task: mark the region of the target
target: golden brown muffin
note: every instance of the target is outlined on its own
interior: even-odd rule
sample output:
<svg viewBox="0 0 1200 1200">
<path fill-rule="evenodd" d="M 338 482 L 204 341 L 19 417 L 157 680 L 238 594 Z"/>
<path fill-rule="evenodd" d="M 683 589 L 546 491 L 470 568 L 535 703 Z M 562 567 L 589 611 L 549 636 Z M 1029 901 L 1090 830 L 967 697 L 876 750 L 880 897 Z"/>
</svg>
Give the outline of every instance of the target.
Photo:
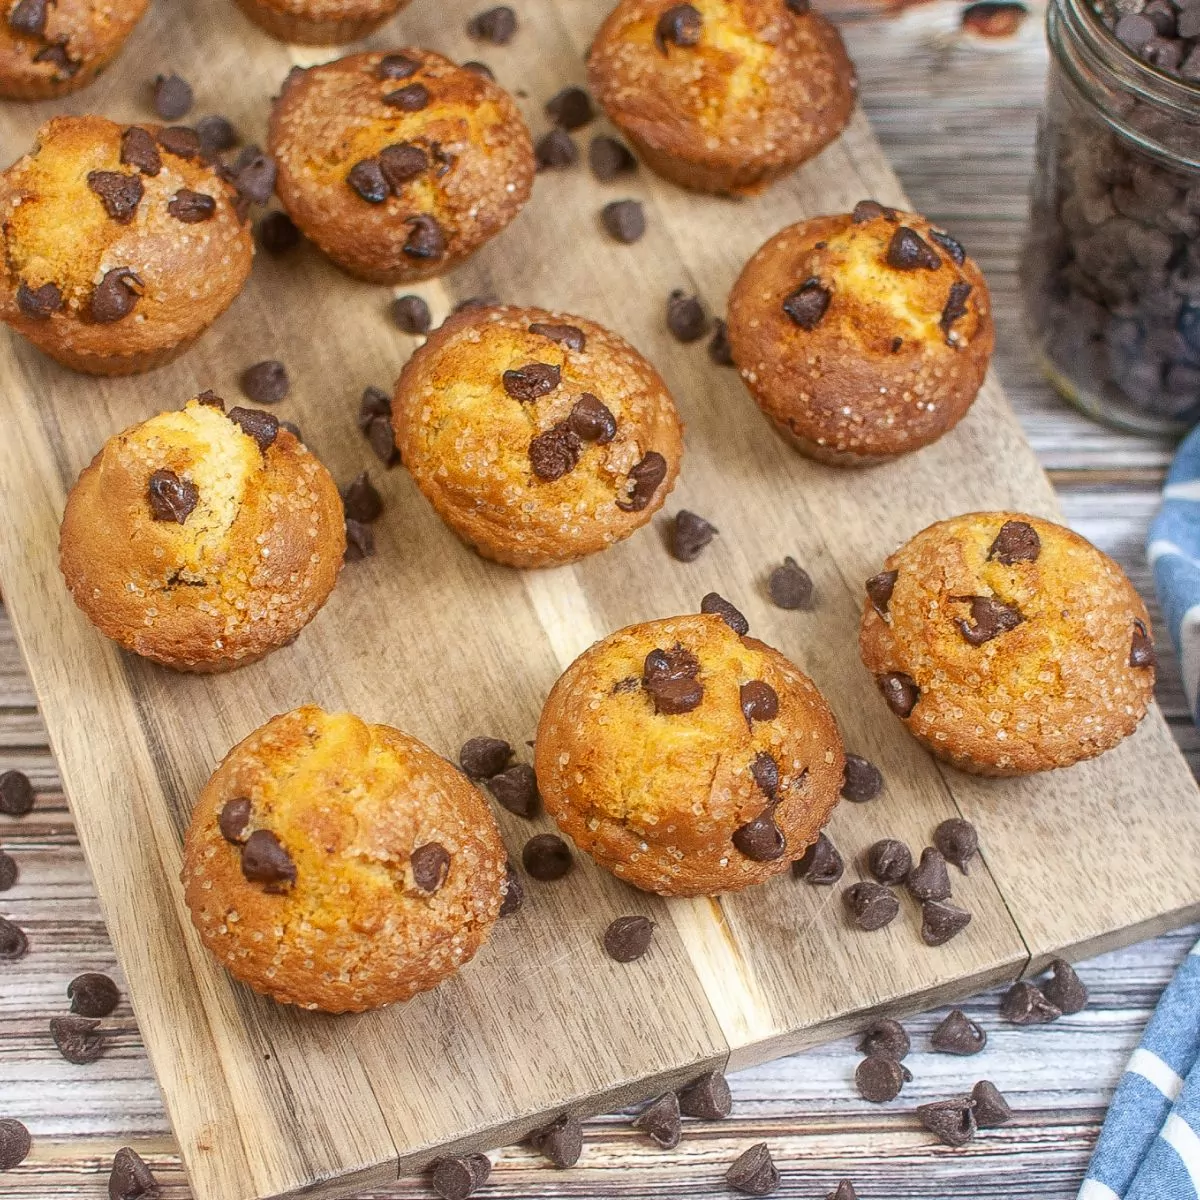
<svg viewBox="0 0 1200 1200">
<path fill-rule="evenodd" d="M 1155 676 L 1154 653 L 1146 607 L 1119 566 L 1080 536 L 1057 524 L 1017 512 L 969 513 L 925 528 L 886 560 L 883 571 L 869 580 L 860 634 L 860 651 L 890 707 L 934 754 L 969 772 L 988 775 L 1015 775 L 1063 766 L 1103 753 L 1135 729 L 1151 701 Z"/>
<path fill-rule="evenodd" d="M 230 751 L 202 791 L 186 835 L 182 876 L 186 902 L 205 945 L 235 977 L 278 1001 L 331 1012 L 361 1011 L 404 1000 L 433 987 L 467 963 L 485 941 L 498 916 L 506 888 L 506 851 L 486 801 L 466 777 L 421 742 L 387 725 L 369 725 L 353 714 L 329 714 L 312 705 L 271 719 Z"/>
<path fill-rule="evenodd" d="M 98 629 L 127 649 L 179 670 L 216 673 L 250 663 L 294 639 L 322 606 L 336 582 L 346 546 L 342 505 L 336 485 L 323 465 L 268 412 L 234 407 L 226 414 L 221 400 L 207 392 L 178 411 L 164 412 L 109 439 L 80 477 L 68 496 L 60 534 L 60 567 L 74 600 Z"/>
<path fill-rule="evenodd" d="M 720 615 L 706 614 L 653 621 L 619 630 L 583 653 L 557 681 L 543 709 L 536 737 L 536 775 L 546 808 L 577 846 L 618 877 L 642 889 L 675 896 L 715 894 L 750 886 L 783 871 L 814 842 L 837 802 L 844 769 L 843 749 L 835 719 L 814 684 L 779 652 L 737 631 Z"/>
<path fill-rule="evenodd" d="M 271 35 L 283 41 L 293 43 L 339 45 L 359 40 L 367 36 L 406 6 L 409 0 L 237 0 L 238 5 L 249 18 Z"/>
<path fill-rule="evenodd" d="M 118 125 L 101 117 L 56 117 L 40 129 L 36 147 L 0 176 L 0 232 L 3 242 L 0 318 L 59 363 L 90 374 L 117 375 L 143 371 L 171 360 L 195 340 L 237 296 L 249 274 L 253 251 L 251 229 L 236 207 L 236 193 L 200 156 L 197 138 L 190 130 Z"/>
<path fill-rule="evenodd" d="M 623 339 L 588 319 L 535 308 L 492 307 L 465 309 L 436 330 L 406 364 L 396 384 L 392 415 L 400 458 L 441 518 L 481 555 L 512 566 L 535 567 L 568 563 L 622 540 L 650 521 L 674 485 L 682 453 L 682 428 L 671 397 L 655 369 Z"/>
<path fill-rule="evenodd" d="M 803 0 L 699 0 L 692 4 L 674 4 L 669 0 L 621 0 L 595 36 L 588 59 L 588 79 L 597 100 L 654 171 L 683 186 L 708 192 L 754 194 L 815 155 L 842 132 L 855 105 L 856 77 L 837 30 Z"/>
<path fill-rule="evenodd" d="M 957 241 L 919 216 L 863 200 L 851 214 L 813 218 L 782 230 L 752 257 L 735 284 L 728 303 L 728 336 L 734 360 L 752 396 L 784 435 L 809 456 L 841 466 L 869 466 L 934 442 L 965 414 L 983 382 L 995 339 L 988 292 L 982 274 Z"/>
<path fill-rule="evenodd" d="M 148 0 L 35 0 L 10 0 L 4 22 L 0 26 L 0 97 L 11 99 L 35 99 L 55 97 L 87 87 L 116 55 L 146 10 Z"/>
<path fill-rule="evenodd" d="M 465 259 L 515 218 L 530 194 L 535 163 L 529 134 L 510 96 L 491 80 L 430 51 L 407 48 L 398 52 L 357 54 L 290 75 L 271 114 L 269 144 L 278 164 L 277 193 L 295 224 L 336 263 L 353 275 L 378 283 L 408 282 L 438 275 Z"/>
</svg>

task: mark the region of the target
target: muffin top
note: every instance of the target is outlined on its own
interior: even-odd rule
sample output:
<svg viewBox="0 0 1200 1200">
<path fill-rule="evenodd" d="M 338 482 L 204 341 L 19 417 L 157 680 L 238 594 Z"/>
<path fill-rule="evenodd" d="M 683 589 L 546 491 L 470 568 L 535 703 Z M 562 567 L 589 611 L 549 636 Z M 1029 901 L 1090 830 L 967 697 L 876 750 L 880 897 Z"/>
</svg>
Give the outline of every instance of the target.
<svg viewBox="0 0 1200 1200">
<path fill-rule="evenodd" d="M 185 840 L 185 899 L 206 944 L 238 977 L 280 1001 L 331 1011 L 358 1011 L 405 999 L 435 984 L 471 958 L 497 918 L 503 894 L 506 852 L 485 800 L 463 775 L 422 743 L 393 728 L 307 706 L 274 718 L 232 749 L 201 793 Z"/>
<path fill-rule="evenodd" d="M 529 196 L 535 169 L 529 134 L 511 97 L 494 82 L 433 52 L 410 48 L 390 53 L 361 53 L 290 74 L 272 111 L 269 144 L 278 164 L 277 190 L 292 217 L 333 258 L 344 257 L 343 243 L 360 246 L 376 261 L 436 271 L 441 262 L 459 257 L 505 225 Z"/>
<path fill-rule="evenodd" d="M 861 653 L 892 707 L 914 732 L 947 757 L 966 760 L 999 773 L 1017 773 L 1064 765 L 1105 750 L 1137 725 L 1151 699 L 1155 674 L 1146 607 L 1118 565 L 1080 536 L 1059 525 L 1026 514 L 997 512 L 968 514 L 929 526 L 887 559 L 882 572 L 870 581 L 860 634 Z"/>
<path fill-rule="evenodd" d="M 56 117 L 40 129 L 36 147 L 0 176 L 4 261 L 0 313 L 16 330 L 45 337 L 48 327 L 77 350 L 89 353 L 136 353 L 191 338 L 233 300 L 249 272 L 253 248 L 249 226 L 235 209 L 236 193 L 199 155 L 198 143 L 192 130 L 122 126 L 101 117 Z"/>
<path fill-rule="evenodd" d="M 621 877 L 640 887 L 674 895 L 709 894 L 739 888 L 781 871 L 814 841 L 837 801 L 845 765 L 837 724 L 815 685 L 781 654 L 753 638 L 739 635 L 718 615 L 700 614 L 653 621 L 619 630 L 585 652 L 560 676 L 545 706 L 536 739 L 536 772 L 547 809 L 577 844 Z"/>
<path fill-rule="evenodd" d="M 654 368 L 622 338 L 586 318 L 534 308 L 496 307 L 468 309 L 450 318 L 408 361 L 397 384 L 392 416 L 401 457 L 435 507 L 471 540 L 509 540 L 530 553 L 545 552 L 562 561 L 603 548 L 645 523 L 673 487 L 682 450 L 680 424 L 671 398 Z"/>
<path fill-rule="evenodd" d="M 784 0 L 697 0 L 692 4 L 672 4 L 670 0 L 622 0 L 607 18 L 594 39 L 588 59 L 589 83 L 597 99 L 617 124 L 650 147 L 684 159 L 716 165 L 737 164 L 748 158 L 791 164 L 814 154 L 841 130 L 854 107 L 854 69 L 833 26 L 801 1 L 793 8 Z"/>
<path fill-rule="evenodd" d="M 206 393 L 179 411 L 164 412 L 109 439 L 68 496 L 60 543 L 62 570 L 77 602 L 104 633 L 141 654 L 196 663 L 262 654 L 299 630 L 324 602 L 340 570 L 345 546 L 342 507 L 337 488 L 325 467 L 268 413 L 234 407 L 227 416 L 219 399 Z"/>
<path fill-rule="evenodd" d="M 370 18 L 376 16 L 382 20 L 395 11 L 400 5 L 400 0 L 252 0 L 257 4 L 261 4 L 280 13 L 312 20 L 333 22 L 350 18 Z"/>
</svg>

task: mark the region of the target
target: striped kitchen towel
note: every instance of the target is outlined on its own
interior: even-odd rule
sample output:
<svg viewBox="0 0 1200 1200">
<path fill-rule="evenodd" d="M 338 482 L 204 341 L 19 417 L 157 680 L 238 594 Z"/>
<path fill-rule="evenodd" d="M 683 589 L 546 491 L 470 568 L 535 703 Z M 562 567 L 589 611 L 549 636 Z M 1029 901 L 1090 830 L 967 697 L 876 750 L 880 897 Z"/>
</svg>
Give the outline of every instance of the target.
<svg viewBox="0 0 1200 1200">
<path fill-rule="evenodd" d="M 1186 958 L 1162 996 L 1154 1014 L 1117 1087 L 1078 1200 L 1196 1200 L 1200 1195 L 1200 942 Z"/>
</svg>

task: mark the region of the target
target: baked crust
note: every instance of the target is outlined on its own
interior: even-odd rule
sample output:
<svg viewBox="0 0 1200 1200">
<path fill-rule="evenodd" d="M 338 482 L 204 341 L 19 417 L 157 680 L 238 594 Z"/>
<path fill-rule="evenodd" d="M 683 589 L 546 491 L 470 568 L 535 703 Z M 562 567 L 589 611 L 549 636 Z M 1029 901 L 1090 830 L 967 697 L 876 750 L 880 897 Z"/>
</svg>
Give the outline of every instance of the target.
<svg viewBox="0 0 1200 1200">
<path fill-rule="evenodd" d="M 656 41 L 656 27 L 662 14 L 674 7 L 673 0 L 621 0 L 596 33 L 588 58 L 588 82 L 598 102 L 652 170 L 681 185 L 706 192 L 754 194 L 814 156 L 840 134 L 855 104 L 856 76 L 836 28 L 817 12 L 795 13 L 781 0 L 693 0 L 702 22 L 698 40 L 690 46 Z"/>
<path fill-rule="evenodd" d="M 262 29 L 281 41 L 306 44 L 340 45 L 365 38 L 407 6 L 408 0 L 237 0 L 239 8 Z"/>
<path fill-rule="evenodd" d="M 238 214 L 234 189 L 200 158 L 186 158 L 157 145 L 162 167 L 153 176 L 121 162 L 121 137 L 127 128 L 101 117 L 56 117 L 40 129 L 36 147 L 0 176 L 0 230 L 4 252 L 0 275 L 0 319 L 60 363 L 88 374 L 117 375 L 139 372 L 169 361 L 194 341 L 236 298 L 250 272 L 254 246 L 248 222 Z M 108 322 L 93 320 L 92 305 L 99 284 L 109 271 L 121 268 L 134 272 L 141 292 L 128 315 Z M 110 216 L 100 196 L 87 182 L 96 170 L 139 181 L 143 191 L 130 220 L 123 223 Z M 62 295 L 59 309 L 40 318 L 24 312 L 17 298 L 21 284 L 31 290 L 53 283 Z M 171 214 L 170 206 L 180 190 L 201 193 L 216 204 L 208 220 L 186 222 Z M 140 127 L 153 136 L 158 126 Z"/>
<path fill-rule="evenodd" d="M 818 217 L 788 227 L 768 241 L 748 262 L 731 292 L 728 307 L 728 334 L 733 357 L 752 396 L 776 425 L 804 453 L 838 465 L 869 466 L 932 443 L 963 417 L 981 387 L 995 341 L 989 294 L 982 274 L 969 256 L 960 263 L 933 236 L 947 236 L 921 216 L 865 203 L 852 214 Z M 830 291 L 828 307 L 812 328 L 804 328 L 784 311 L 784 302 L 809 280 Z M 940 266 L 902 269 L 889 264 L 889 249 L 899 229 L 911 230 L 938 258 Z M 954 287 L 969 286 L 962 315 L 944 325 L 943 317 Z"/>
<path fill-rule="evenodd" d="M 421 742 L 393 728 L 307 706 L 272 719 L 232 749 L 202 790 L 185 837 L 182 877 L 185 899 L 205 947 L 237 978 L 279 1002 L 332 1012 L 357 1012 L 404 1000 L 435 986 L 470 960 L 486 939 L 497 918 L 504 894 L 506 853 L 486 800 L 466 778 Z M 295 882 L 279 892 L 247 879 L 242 871 L 242 845 L 224 838 L 218 822 L 226 802 L 241 798 L 251 802 L 241 841 L 259 829 L 273 833 L 295 866 Z M 413 850 L 436 843 L 450 856 L 444 881 L 432 893 L 418 885 L 411 860 Z"/>
<path fill-rule="evenodd" d="M 68 495 L 60 535 L 60 566 L 71 596 L 95 626 L 124 648 L 178 670 L 214 673 L 242 666 L 293 640 L 325 602 L 337 579 L 346 546 L 341 498 L 329 472 L 291 433 L 281 427 L 266 451 L 218 408 L 193 399 L 183 410 L 162 413 L 107 440 Z M 149 495 L 151 475 L 165 469 L 195 488 L 194 506 L 183 521 L 155 518 Z"/>
<path fill-rule="evenodd" d="M 419 69 L 402 78 L 380 78 L 384 53 L 356 54 L 290 75 L 270 116 L 269 145 L 278 165 L 277 193 L 294 222 L 331 259 L 350 274 L 375 282 L 393 284 L 433 277 L 461 262 L 513 220 L 530 195 L 535 167 L 530 136 L 511 97 L 494 82 L 431 51 L 408 48 L 391 53 L 419 63 Z M 384 148 L 405 143 L 421 148 L 429 165 L 379 204 L 364 199 L 347 180 L 355 164 L 374 160 Z M 404 250 L 419 217 L 433 218 L 442 233 L 445 252 L 422 258 Z M 413 112 L 383 102 L 386 95 L 417 85 L 429 91 L 428 104 Z"/>
<path fill-rule="evenodd" d="M 481 555 L 512 566 L 536 567 L 568 563 L 620 541 L 651 520 L 674 485 L 682 454 L 682 428 L 671 396 L 654 368 L 626 340 L 585 318 L 538 308 L 499 307 L 466 309 L 435 330 L 404 366 L 395 388 L 393 423 L 402 460 L 440 517 Z M 564 423 L 585 393 L 600 399 L 615 419 L 615 433 L 608 442 L 581 442 L 577 464 L 556 480 L 539 479 L 531 469 L 530 446 L 534 438 Z M 532 363 L 546 364 L 561 371 L 561 380 L 549 393 L 524 403 L 505 390 L 504 374 Z M 665 476 L 640 510 L 630 506 L 631 471 L 651 451 L 665 459 Z M 538 324 L 571 326 L 587 339 L 581 351 L 529 328 Z"/>
<path fill-rule="evenodd" d="M 714 894 L 757 884 L 785 870 L 816 839 L 838 800 L 844 769 L 843 749 L 835 719 L 815 685 L 781 654 L 750 636 L 740 637 L 717 615 L 690 615 L 631 626 L 610 635 L 577 658 L 555 684 L 543 709 L 536 738 L 536 773 L 546 808 L 577 846 L 618 877 L 642 889 L 675 896 Z M 689 712 L 661 713 L 641 682 L 646 655 L 678 645 L 697 658 L 704 698 Z M 758 753 L 771 754 L 779 771 L 774 819 L 785 838 L 784 853 L 772 861 L 754 861 L 735 848 L 733 832 L 762 814 L 770 801 L 750 770 Z M 740 685 L 752 680 L 765 681 L 779 696 L 775 719 L 748 721 L 740 705 Z"/>
<path fill-rule="evenodd" d="M 1153 696 L 1154 664 L 1131 666 L 1131 647 L 1139 621 L 1148 639 L 1150 626 L 1145 604 L 1117 564 L 1080 536 L 1057 524 L 1017 512 L 970 513 L 931 525 L 887 558 L 883 570 L 898 572 L 884 617 L 870 601 L 864 606 L 859 645 L 865 665 L 877 678 L 893 671 L 910 676 L 921 694 L 904 725 L 934 754 L 969 772 L 988 775 L 1015 775 L 1069 765 L 1109 750 L 1138 726 Z M 1020 613 L 1020 624 L 979 644 L 971 644 L 958 622 L 972 626 L 971 598 L 985 596 Z M 1031 526 L 1041 546 L 1036 558 L 1007 562 L 989 554 L 1006 521 Z"/>
</svg>

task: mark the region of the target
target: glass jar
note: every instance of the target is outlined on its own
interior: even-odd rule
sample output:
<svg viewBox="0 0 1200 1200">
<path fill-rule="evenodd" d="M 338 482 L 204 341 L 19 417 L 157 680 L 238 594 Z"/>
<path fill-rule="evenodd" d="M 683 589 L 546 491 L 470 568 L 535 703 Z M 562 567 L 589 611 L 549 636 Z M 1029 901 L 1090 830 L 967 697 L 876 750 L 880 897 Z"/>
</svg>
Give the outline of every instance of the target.
<svg viewBox="0 0 1200 1200">
<path fill-rule="evenodd" d="M 1106 28 L 1088 0 L 1051 0 L 1046 19 L 1051 58 L 1046 101 L 1040 125 L 1028 231 L 1021 259 L 1021 286 L 1031 336 L 1052 384 L 1086 414 L 1144 434 L 1181 433 L 1200 421 L 1200 83 L 1168 74 L 1136 57 Z"/>
</svg>

